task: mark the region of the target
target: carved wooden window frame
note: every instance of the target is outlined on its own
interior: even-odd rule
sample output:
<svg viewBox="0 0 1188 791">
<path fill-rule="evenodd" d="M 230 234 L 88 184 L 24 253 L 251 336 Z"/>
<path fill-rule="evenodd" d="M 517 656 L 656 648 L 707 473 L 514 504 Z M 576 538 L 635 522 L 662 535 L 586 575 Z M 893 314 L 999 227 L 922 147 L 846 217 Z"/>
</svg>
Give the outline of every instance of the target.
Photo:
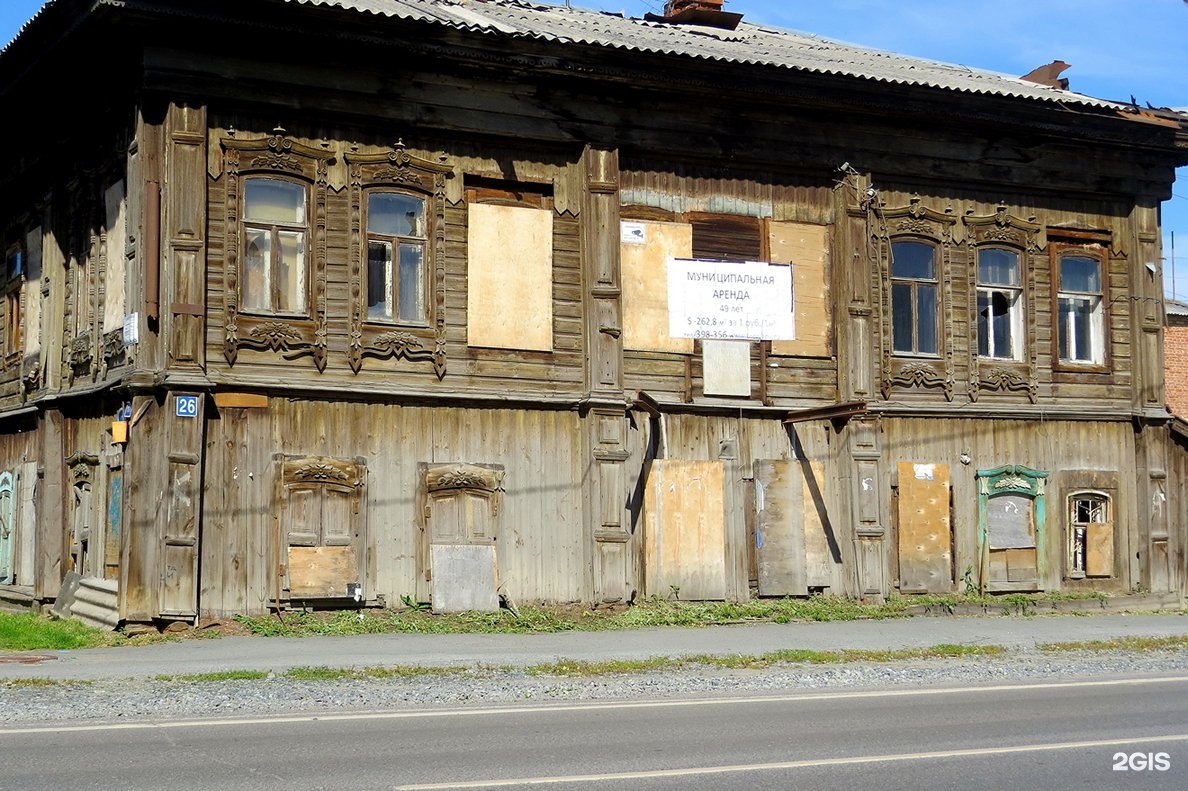
<svg viewBox="0 0 1188 791">
<path fill-rule="evenodd" d="M 904 237 L 893 237 L 888 243 L 889 257 L 889 334 L 891 354 L 901 356 L 939 358 L 944 344 L 942 334 L 944 316 L 938 247 L 933 241 L 926 238 Z M 911 277 L 895 274 L 895 248 L 901 245 L 913 245 L 928 249 L 932 271 L 931 277 Z M 895 344 L 896 328 L 896 315 L 895 288 L 898 284 L 911 288 L 911 299 L 908 312 L 911 321 L 912 349 L 898 349 Z M 934 347 L 931 351 L 918 349 L 922 323 L 919 316 L 918 295 L 921 288 L 931 287 L 934 292 L 934 302 L 933 333 Z"/>
<path fill-rule="evenodd" d="M 940 211 L 924 206 L 920 198 L 913 197 L 907 206 L 876 209 L 879 220 L 872 240 L 878 253 L 878 261 L 873 274 L 877 281 L 873 292 L 879 295 L 881 318 L 879 324 L 881 371 L 881 394 L 888 399 L 896 389 L 935 388 L 942 390 L 946 400 L 952 401 L 954 393 L 954 342 L 952 333 L 944 330 L 950 323 L 953 289 L 952 272 L 953 228 L 958 219 L 950 210 Z M 895 352 L 893 348 L 893 317 L 890 286 L 892 282 L 891 257 L 892 245 L 901 242 L 918 242 L 934 246 L 937 281 L 938 347 L 936 354 L 926 354 Z"/>
<path fill-rule="evenodd" d="M 1008 213 L 1007 207 L 999 205 L 992 215 L 966 215 L 962 221 L 969 231 L 970 251 L 970 272 L 967 295 L 970 313 L 968 319 L 969 399 L 976 402 L 984 392 L 1024 393 L 1032 404 L 1038 401 L 1038 361 L 1037 320 L 1035 304 L 1037 268 L 1033 256 L 1041 250 L 1038 235 L 1041 226 Z M 1009 249 L 1019 254 L 1023 329 L 1020 359 L 983 358 L 979 355 L 977 330 L 978 256 L 981 249 L 993 247 Z"/>
<path fill-rule="evenodd" d="M 26 252 L 22 241 L 8 246 L 5 252 L 4 275 L 4 293 L 5 303 L 3 320 L 4 320 L 3 364 L 5 368 L 20 362 L 23 353 L 25 312 L 22 298 L 28 265 Z"/>
<path fill-rule="evenodd" d="M 285 129 L 277 128 L 267 137 L 248 138 L 228 137 L 221 140 L 224 159 L 226 215 L 224 273 L 224 355 L 229 365 L 235 365 L 240 349 L 278 353 L 287 359 L 310 356 L 320 372 L 325 369 L 328 348 L 326 251 L 327 245 L 327 201 L 328 167 L 334 156 L 333 152 L 303 144 L 287 136 Z M 244 181 L 255 176 L 295 181 L 306 185 L 310 236 L 306 266 L 307 305 L 305 316 L 243 312 L 240 305 Z"/>
<path fill-rule="evenodd" d="M 1022 465 L 1005 465 L 991 469 L 977 470 L 975 474 L 978 494 L 978 531 L 979 587 L 982 592 L 989 590 L 1042 590 L 1047 572 L 1047 550 L 1046 493 L 1048 472 L 1036 470 Z M 1003 495 L 1012 495 L 1031 498 L 1031 526 L 1033 530 L 1036 568 L 1036 580 L 1018 584 L 1010 582 L 991 582 L 989 578 L 991 543 L 990 516 L 990 499 Z"/>
<path fill-rule="evenodd" d="M 415 157 L 399 141 L 388 149 L 367 153 L 354 149 L 344 155 L 349 175 L 351 252 L 349 281 L 351 308 L 347 360 L 353 372 L 360 373 L 365 358 L 431 362 L 439 379 L 445 376 L 446 368 L 445 275 L 446 196 L 445 181 L 453 174 L 450 166 Z M 366 272 L 367 258 L 366 199 L 374 192 L 394 192 L 414 195 L 425 200 L 426 245 L 424 264 L 426 286 L 424 323 L 412 324 L 395 321 L 372 321 L 367 318 Z"/>
<path fill-rule="evenodd" d="M 279 466 L 275 491 L 276 537 L 278 581 L 278 598 L 326 598 L 314 596 L 282 596 L 280 591 L 290 594 L 288 552 L 290 547 L 334 547 L 353 546 L 356 553 L 356 578 L 345 582 L 357 582 L 367 587 L 366 575 L 368 550 L 367 521 L 367 468 L 365 459 L 358 457 L 350 460 L 323 456 L 300 456 L 277 454 L 273 457 Z M 327 531 L 325 524 L 319 523 L 316 531 L 293 531 L 288 521 L 292 493 L 311 491 L 324 498 L 326 489 L 345 496 L 351 505 L 351 522 L 337 530 Z M 345 588 L 342 594 L 337 599 L 347 595 Z"/>
<path fill-rule="evenodd" d="M 1106 244 L 1057 241 L 1050 238 L 1048 247 L 1051 271 L 1052 311 L 1053 322 L 1052 343 L 1052 367 L 1057 371 L 1105 374 L 1110 372 L 1112 363 L 1111 322 L 1112 318 L 1109 275 L 1110 254 Z M 1100 359 L 1085 361 L 1062 358 L 1060 354 L 1060 338 L 1063 328 L 1060 318 L 1060 300 L 1065 291 L 1062 287 L 1061 276 L 1061 263 L 1065 257 L 1078 257 L 1096 260 L 1098 264 L 1101 289 L 1098 295 L 1100 302 L 1100 312 L 1096 319 L 1097 328 L 1100 338 Z"/>
<path fill-rule="evenodd" d="M 1117 555 L 1114 551 L 1116 527 L 1115 496 L 1113 491 L 1093 488 L 1081 488 L 1069 492 L 1065 498 L 1065 571 L 1067 579 L 1109 579 L 1116 576 Z M 1110 567 L 1107 573 L 1090 573 L 1089 528 L 1092 524 L 1108 535 L 1110 550 Z M 1091 519 L 1081 522 L 1076 519 L 1075 501 L 1093 501 L 1098 503 L 1105 518 L 1098 520 Z M 1080 554 L 1081 565 L 1077 567 L 1077 555 Z"/>
</svg>

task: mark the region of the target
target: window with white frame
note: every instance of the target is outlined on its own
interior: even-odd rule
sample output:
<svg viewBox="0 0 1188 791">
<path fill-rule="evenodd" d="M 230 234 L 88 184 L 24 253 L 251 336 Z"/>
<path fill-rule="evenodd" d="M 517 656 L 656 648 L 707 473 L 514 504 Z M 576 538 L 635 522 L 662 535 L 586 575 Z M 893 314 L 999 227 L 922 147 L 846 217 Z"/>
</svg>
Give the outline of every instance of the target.
<svg viewBox="0 0 1188 791">
<path fill-rule="evenodd" d="M 1068 552 L 1067 566 L 1069 578 L 1102 577 L 1113 576 L 1114 555 L 1113 540 L 1114 536 L 1110 495 L 1096 491 L 1070 493 L 1068 500 L 1067 532 Z"/>
<path fill-rule="evenodd" d="M 935 249 L 932 245 L 917 241 L 896 241 L 891 244 L 891 277 L 892 349 L 897 353 L 930 355 L 938 352 L 938 287 Z"/>
<path fill-rule="evenodd" d="M 995 247 L 985 247 L 977 250 L 977 321 L 978 353 L 980 357 L 1015 360 L 1022 359 L 1024 327 L 1024 305 L 1020 256 L 1017 251 Z"/>
<path fill-rule="evenodd" d="M 368 321 L 407 323 L 423 325 L 427 322 L 426 304 L 428 235 L 426 221 L 426 201 L 422 197 L 394 191 L 374 191 L 367 195 L 367 259 L 366 292 Z"/>
<path fill-rule="evenodd" d="M 300 315 L 306 312 L 306 279 L 308 236 L 307 187 L 300 183 L 269 177 L 252 177 L 244 179 L 243 238 L 243 263 L 241 285 L 242 310 L 249 312 Z"/>
<path fill-rule="evenodd" d="M 1100 365 L 1105 363 L 1104 329 L 1105 325 L 1102 261 L 1097 256 L 1078 251 L 1064 251 L 1059 254 L 1057 270 L 1057 327 L 1059 361 L 1066 363 Z"/>
</svg>

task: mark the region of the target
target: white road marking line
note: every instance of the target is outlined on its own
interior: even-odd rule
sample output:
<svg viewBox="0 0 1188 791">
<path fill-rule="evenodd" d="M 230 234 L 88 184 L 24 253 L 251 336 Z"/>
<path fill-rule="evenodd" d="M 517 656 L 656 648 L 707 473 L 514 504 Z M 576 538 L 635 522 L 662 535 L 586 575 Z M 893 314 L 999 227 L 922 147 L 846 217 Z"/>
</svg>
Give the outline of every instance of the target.
<svg viewBox="0 0 1188 791">
<path fill-rule="evenodd" d="M 223 727 L 247 725 L 439 718 L 601 710 L 619 710 L 763 704 L 829 700 L 849 700 L 1017 691 L 1049 689 L 1061 690 L 1100 687 L 1183 683 L 1188 682 L 1188 676 L 1165 677 L 944 688 L 832 692 L 788 695 L 672 700 L 591 702 L 557 705 L 504 706 L 488 708 L 338 713 L 317 713 L 259 717 L 152 722 L 99 723 L 82 725 L 45 726 L 6 728 L 0 726 L 0 737 L 24 734 Z"/>
<path fill-rule="evenodd" d="M 795 761 L 691 768 L 580 775 L 485 780 L 456 783 L 439 783 L 395 786 L 393 791 L 441 791 L 445 789 L 483 788 L 570 783 L 586 783 L 646 779 L 668 778 L 783 770 L 818 767 L 913 761 L 975 756 L 991 756 L 1017 753 L 1038 752 L 1157 743 L 1188 741 L 1188 734 L 1168 735 L 1126 739 L 1102 740 L 990 748 L 978 748 L 943 751 L 799 760 Z"/>
</svg>

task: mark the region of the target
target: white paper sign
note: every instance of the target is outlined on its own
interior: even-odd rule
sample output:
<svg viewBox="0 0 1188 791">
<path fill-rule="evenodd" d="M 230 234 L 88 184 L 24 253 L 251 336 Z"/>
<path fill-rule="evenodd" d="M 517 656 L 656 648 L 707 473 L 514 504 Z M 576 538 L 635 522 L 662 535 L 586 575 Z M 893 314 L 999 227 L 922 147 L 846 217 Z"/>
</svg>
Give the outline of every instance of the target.
<svg viewBox="0 0 1188 791">
<path fill-rule="evenodd" d="M 792 266 L 753 262 L 740 262 L 671 258 L 668 263 L 669 333 L 671 337 L 750 340 L 795 340 L 792 306 Z"/>
<path fill-rule="evenodd" d="M 122 327 L 122 340 L 125 347 L 137 345 L 139 340 L 138 333 L 138 313 L 131 313 L 125 315 Z"/>
<path fill-rule="evenodd" d="M 646 244 L 646 226 L 640 222 L 633 222 L 623 221 L 620 226 L 621 234 L 621 243 L 640 245 Z"/>
</svg>

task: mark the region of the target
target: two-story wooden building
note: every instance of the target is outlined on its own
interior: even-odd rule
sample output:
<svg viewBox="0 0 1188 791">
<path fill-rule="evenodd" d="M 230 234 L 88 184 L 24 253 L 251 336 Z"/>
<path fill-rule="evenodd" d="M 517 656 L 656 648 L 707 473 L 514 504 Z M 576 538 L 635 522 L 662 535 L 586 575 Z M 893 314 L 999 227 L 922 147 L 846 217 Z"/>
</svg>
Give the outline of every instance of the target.
<svg viewBox="0 0 1188 791">
<path fill-rule="evenodd" d="M 636 595 L 725 600 L 822 592 L 857 597 L 943 591 L 1182 591 L 1186 544 L 1163 390 L 1159 205 L 1188 154 L 1188 117 L 1085 97 L 1061 87 L 867 50 L 751 23 L 707 0 L 669 2 L 665 15 L 636 19 L 526 0 L 51 0 L 0 54 L 0 106 L 8 131 L 0 166 L 0 224 L 6 256 L 0 415 L 0 592 L 10 602 L 52 603 L 67 580 L 81 610 L 109 623 L 149 623 L 281 608 L 432 601 L 441 610 L 495 606 L 500 591 L 519 601 L 623 602 Z M 787 314 L 769 337 L 716 324 L 706 305 L 737 321 L 773 295 Z M 723 284 L 690 314 L 690 261 Z"/>
</svg>

